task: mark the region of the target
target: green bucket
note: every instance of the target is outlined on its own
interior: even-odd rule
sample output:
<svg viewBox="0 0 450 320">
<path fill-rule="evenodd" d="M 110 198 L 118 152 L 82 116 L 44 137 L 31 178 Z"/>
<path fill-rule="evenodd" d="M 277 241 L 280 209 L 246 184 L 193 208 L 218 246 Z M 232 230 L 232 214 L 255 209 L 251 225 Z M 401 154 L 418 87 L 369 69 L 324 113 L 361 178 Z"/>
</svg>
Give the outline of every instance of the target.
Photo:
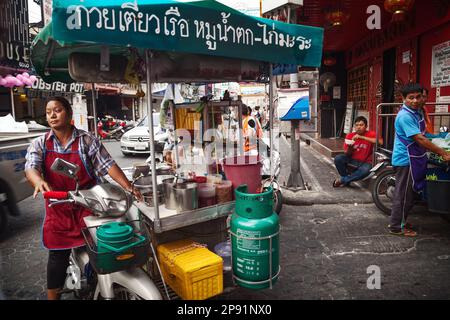
<svg viewBox="0 0 450 320">
<path fill-rule="evenodd" d="M 122 222 L 112 222 L 100 226 L 97 230 L 97 249 L 99 253 L 110 252 L 120 252 L 129 249 L 133 245 L 132 240 L 134 236 L 133 229 L 130 225 Z"/>
<path fill-rule="evenodd" d="M 273 187 L 264 188 L 264 192 L 257 194 L 253 194 L 247 193 L 247 185 L 240 185 L 235 191 L 235 213 L 242 217 L 257 219 L 255 218 L 265 218 L 271 216 L 273 212 Z"/>
<path fill-rule="evenodd" d="M 136 251 L 138 251 L 139 245 L 143 244 L 146 240 L 144 236 L 134 233 L 133 227 L 126 223 L 122 222 L 113 222 L 102 225 L 97 228 L 97 252 L 95 262 L 95 269 L 101 274 L 113 272 L 125 269 L 133 265 L 133 262 L 140 258 L 136 256 Z"/>
</svg>

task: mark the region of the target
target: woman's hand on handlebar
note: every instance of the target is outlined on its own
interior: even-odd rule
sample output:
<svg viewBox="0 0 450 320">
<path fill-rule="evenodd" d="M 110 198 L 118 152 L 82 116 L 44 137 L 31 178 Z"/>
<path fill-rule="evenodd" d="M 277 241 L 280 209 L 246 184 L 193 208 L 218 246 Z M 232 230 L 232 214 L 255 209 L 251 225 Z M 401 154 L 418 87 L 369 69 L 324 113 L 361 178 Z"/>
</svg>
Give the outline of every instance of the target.
<svg viewBox="0 0 450 320">
<path fill-rule="evenodd" d="M 46 191 L 50 191 L 52 190 L 47 182 L 43 180 L 41 180 L 35 184 L 35 189 L 33 195 L 34 200 L 40 191 L 42 193 Z"/>
</svg>

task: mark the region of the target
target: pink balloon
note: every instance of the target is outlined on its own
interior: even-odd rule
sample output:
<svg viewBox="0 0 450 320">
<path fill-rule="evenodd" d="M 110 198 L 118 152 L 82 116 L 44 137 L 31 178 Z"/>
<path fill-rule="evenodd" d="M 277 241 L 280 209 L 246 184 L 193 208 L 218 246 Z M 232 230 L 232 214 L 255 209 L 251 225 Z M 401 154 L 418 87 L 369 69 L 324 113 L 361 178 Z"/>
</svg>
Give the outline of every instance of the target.
<svg viewBox="0 0 450 320">
<path fill-rule="evenodd" d="M 28 78 L 33 82 L 33 83 L 38 80 L 36 76 L 32 75 Z"/>
<path fill-rule="evenodd" d="M 22 80 L 27 78 L 22 75 L 23 74 L 18 74 L 17 76 L 16 74 L 16 78 L 23 82 L 24 81 Z"/>
<path fill-rule="evenodd" d="M 14 77 L 9 74 L 4 78 L 7 82 L 7 85 L 14 84 L 15 82 L 15 77 Z"/>
<path fill-rule="evenodd" d="M 27 86 L 31 86 L 33 85 L 33 81 L 30 80 L 32 79 L 26 78 L 25 78 L 21 81 Z"/>
<path fill-rule="evenodd" d="M 29 78 L 30 76 L 27 72 L 24 72 L 23 74 L 22 72 L 22 76 Z"/>
<path fill-rule="evenodd" d="M 14 80 L 13 84 L 16 86 L 23 86 L 23 82 L 18 79 L 15 77 Z"/>
</svg>

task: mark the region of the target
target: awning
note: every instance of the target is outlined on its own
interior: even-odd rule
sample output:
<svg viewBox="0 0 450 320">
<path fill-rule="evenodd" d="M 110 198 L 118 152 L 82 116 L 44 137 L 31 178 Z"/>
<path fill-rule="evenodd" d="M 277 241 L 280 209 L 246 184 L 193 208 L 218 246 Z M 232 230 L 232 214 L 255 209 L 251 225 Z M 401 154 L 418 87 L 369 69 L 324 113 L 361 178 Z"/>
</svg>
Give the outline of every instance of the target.
<svg viewBox="0 0 450 320">
<path fill-rule="evenodd" d="M 119 87 L 117 87 L 109 85 L 100 84 L 96 84 L 95 86 L 96 92 L 97 90 L 99 94 L 110 95 L 118 95 L 120 92 L 121 91 Z M 89 91 L 92 90 L 92 84 L 88 83 L 87 82 L 84 86 L 85 91 Z"/>
<path fill-rule="evenodd" d="M 101 44 L 110 46 L 110 53 L 129 56 L 129 47 L 161 51 L 178 54 L 175 58 L 179 60 L 183 59 L 180 53 L 204 55 L 267 62 L 277 64 L 291 64 L 316 67 L 320 66 L 322 56 L 323 28 L 289 24 L 262 18 L 249 16 L 213 0 L 142 0 L 126 3 L 120 0 L 99 1 L 95 0 L 86 0 L 82 2 L 74 0 L 54 0 L 53 5 L 52 22 L 39 33 L 32 45 L 31 59 L 37 73 L 45 77 L 53 77 L 70 81 L 67 71 L 68 56 L 73 52 L 92 52 L 99 53 Z"/>
</svg>

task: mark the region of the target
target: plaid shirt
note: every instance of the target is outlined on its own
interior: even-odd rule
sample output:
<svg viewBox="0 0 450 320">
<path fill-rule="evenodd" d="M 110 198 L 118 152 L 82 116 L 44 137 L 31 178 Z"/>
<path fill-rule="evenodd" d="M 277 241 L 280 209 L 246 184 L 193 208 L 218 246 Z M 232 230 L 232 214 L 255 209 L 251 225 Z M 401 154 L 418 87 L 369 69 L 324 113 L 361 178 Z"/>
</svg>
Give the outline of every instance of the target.
<svg viewBox="0 0 450 320">
<path fill-rule="evenodd" d="M 74 127 L 72 136 L 69 142 L 64 148 L 51 130 L 48 136 L 48 139 L 54 139 L 54 151 L 61 153 L 69 152 L 73 143 L 77 137 L 80 137 L 79 153 L 82 160 L 85 165 L 88 172 L 92 177 L 97 177 L 106 175 L 115 162 L 109 153 L 98 138 L 87 132 Z M 42 135 L 31 142 L 26 157 L 25 171 L 32 168 L 36 169 L 42 173 L 44 162 L 43 156 L 45 143 L 45 137 L 48 135 Z"/>
</svg>

